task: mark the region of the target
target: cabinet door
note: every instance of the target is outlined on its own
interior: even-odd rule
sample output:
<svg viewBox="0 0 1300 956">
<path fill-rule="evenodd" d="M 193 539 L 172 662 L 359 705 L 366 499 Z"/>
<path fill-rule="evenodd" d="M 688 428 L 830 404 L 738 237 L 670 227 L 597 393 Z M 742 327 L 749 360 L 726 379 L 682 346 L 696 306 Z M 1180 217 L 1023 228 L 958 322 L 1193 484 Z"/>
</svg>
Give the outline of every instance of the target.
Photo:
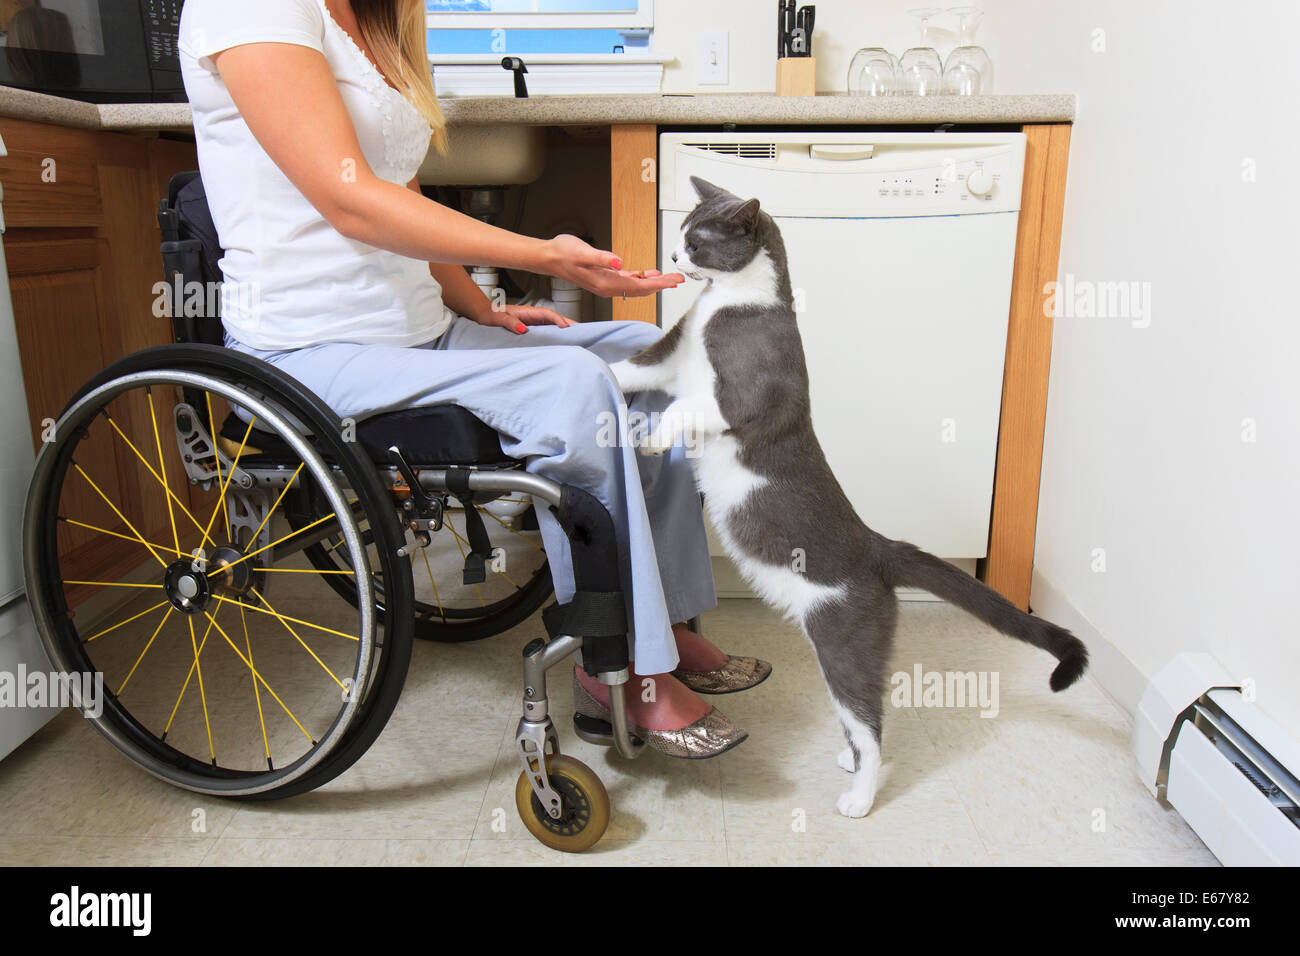
<svg viewBox="0 0 1300 956">
<path fill-rule="evenodd" d="M 110 262 L 106 242 L 95 239 L 25 239 L 14 230 L 5 239 L 15 320 L 33 442 L 38 451 L 69 399 L 115 356 L 103 344 L 103 330 L 110 328 L 115 309 L 107 278 Z M 125 442 L 110 430 L 97 426 L 75 455 L 82 472 L 66 481 L 59 514 L 67 519 L 59 530 L 65 580 L 111 580 L 130 571 L 138 556 L 122 548 L 113 534 L 130 535 L 118 511 L 127 516 L 148 539 L 165 527 L 166 515 L 151 495 L 142 501 L 142 476 L 149 476 Z M 125 408 L 114 417 L 139 449 L 156 449 L 147 410 Z M 74 604 L 94 589 L 68 590 Z"/>
</svg>

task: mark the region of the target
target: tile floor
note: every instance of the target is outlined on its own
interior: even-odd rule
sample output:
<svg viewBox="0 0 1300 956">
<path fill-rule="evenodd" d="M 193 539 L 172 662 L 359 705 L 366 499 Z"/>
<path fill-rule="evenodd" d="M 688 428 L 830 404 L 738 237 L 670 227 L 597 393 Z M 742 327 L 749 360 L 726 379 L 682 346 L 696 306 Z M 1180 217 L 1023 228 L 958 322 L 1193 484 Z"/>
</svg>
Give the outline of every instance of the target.
<svg viewBox="0 0 1300 956">
<path fill-rule="evenodd" d="M 563 747 L 596 769 L 611 794 L 615 813 L 604 841 L 584 856 L 561 855 L 534 842 L 514 814 L 512 738 L 519 698 L 519 650 L 541 631 L 540 617 L 488 642 L 457 647 L 418 643 L 402 701 L 380 740 L 353 769 L 318 791 L 278 803 L 231 804 L 173 788 L 136 769 L 77 716 L 65 712 L 0 764 L 0 864 L 272 864 L 481 865 L 508 864 L 916 865 L 1216 865 L 1216 860 L 1175 812 L 1160 807 L 1135 777 L 1127 718 L 1089 677 L 1061 696 L 1048 691 L 1050 658 L 995 633 L 945 604 L 904 603 L 894 664 L 898 671 L 998 671 L 1000 712 L 990 720 L 973 709 L 889 707 L 886 719 L 882 780 L 875 807 L 865 820 L 845 820 L 833 809 L 848 780 L 834 760 L 843 743 L 810 648 L 795 630 L 755 600 L 727 600 L 705 618 L 704 630 L 723 649 L 762 656 L 776 665 L 772 679 L 750 692 L 716 699 L 726 713 L 752 732 L 749 741 L 718 759 L 691 763 L 648 754 L 634 764 L 576 739 L 571 730 L 571 690 L 562 668 L 553 672 L 552 699 Z"/>
</svg>

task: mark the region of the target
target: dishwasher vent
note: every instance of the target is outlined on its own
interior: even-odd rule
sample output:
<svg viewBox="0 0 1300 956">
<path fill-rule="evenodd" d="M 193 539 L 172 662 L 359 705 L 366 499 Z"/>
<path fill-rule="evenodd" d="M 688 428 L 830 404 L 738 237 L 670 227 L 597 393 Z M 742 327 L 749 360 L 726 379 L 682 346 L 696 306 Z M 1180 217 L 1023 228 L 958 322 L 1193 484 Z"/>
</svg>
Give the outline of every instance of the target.
<svg viewBox="0 0 1300 956">
<path fill-rule="evenodd" d="M 687 142 L 683 145 L 707 151 L 744 158 L 755 159 L 776 159 L 777 148 L 775 143 L 748 142 L 733 142 Z"/>
</svg>

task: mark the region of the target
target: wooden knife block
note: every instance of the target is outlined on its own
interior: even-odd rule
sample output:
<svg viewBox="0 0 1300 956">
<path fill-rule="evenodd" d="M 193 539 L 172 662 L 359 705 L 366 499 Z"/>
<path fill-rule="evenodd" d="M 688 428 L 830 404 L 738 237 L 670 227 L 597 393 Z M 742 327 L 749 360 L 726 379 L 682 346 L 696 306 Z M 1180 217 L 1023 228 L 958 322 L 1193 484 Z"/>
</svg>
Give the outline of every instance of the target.
<svg viewBox="0 0 1300 956">
<path fill-rule="evenodd" d="M 783 96 L 811 96 L 816 94 L 816 57 L 783 57 L 776 60 L 776 94 Z"/>
</svg>

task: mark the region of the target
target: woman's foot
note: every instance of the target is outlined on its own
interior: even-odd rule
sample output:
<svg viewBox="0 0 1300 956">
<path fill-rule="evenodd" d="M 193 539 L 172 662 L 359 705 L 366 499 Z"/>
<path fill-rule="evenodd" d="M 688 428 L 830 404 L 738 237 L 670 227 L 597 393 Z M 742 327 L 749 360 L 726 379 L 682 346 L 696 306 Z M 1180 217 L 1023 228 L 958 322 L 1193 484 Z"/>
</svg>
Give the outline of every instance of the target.
<svg viewBox="0 0 1300 956">
<path fill-rule="evenodd" d="M 726 666 L 729 656 L 703 637 L 690 629 L 685 623 L 672 625 L 672 629 L 679 656 L 678 671 L 686 671 L 699 672 L 715 670 Z"/>
<path fill-rule="evenodd" d="M 625 690 L 629 722 L 632 732 L 652 749 L 669 756 L 691 759 L 699 759 L 717 756 L 747 739 L 748 733 L 735 725 L 716 709 L 704 703 L 670 674 L 643 676 L 633 674 Z M 610 688 L 591 678 L 579 667 L 575 667 L 573 689 L 575 712 L 605 721 L 610 721 L 609 702 Z"/>
<path fill-rule="evenodd" d="M 672 627 L 679 654 L 678 668 L 672 673 L 690 690 L 703 694 L 720 694 L 737 692 L 756 686 L 770 676 L 772 669 L 771 665 L 756 658 L 729 656 L 700 635 L 692 631 L 684 624 L 677 624 Z"/>
<path fill-rule="evenodd" d="M 670 674 L 643 676 L 633 672 L 627 685 L 627 709 L 629 723 L 648 730 L 679 730 L 699 720 L 714 709 Z M 576 678 L 588 694 L 602 707 L 609 708 L 609 687 L 601 683 L 580 668 L 575 668 Z"/>
</svg>

